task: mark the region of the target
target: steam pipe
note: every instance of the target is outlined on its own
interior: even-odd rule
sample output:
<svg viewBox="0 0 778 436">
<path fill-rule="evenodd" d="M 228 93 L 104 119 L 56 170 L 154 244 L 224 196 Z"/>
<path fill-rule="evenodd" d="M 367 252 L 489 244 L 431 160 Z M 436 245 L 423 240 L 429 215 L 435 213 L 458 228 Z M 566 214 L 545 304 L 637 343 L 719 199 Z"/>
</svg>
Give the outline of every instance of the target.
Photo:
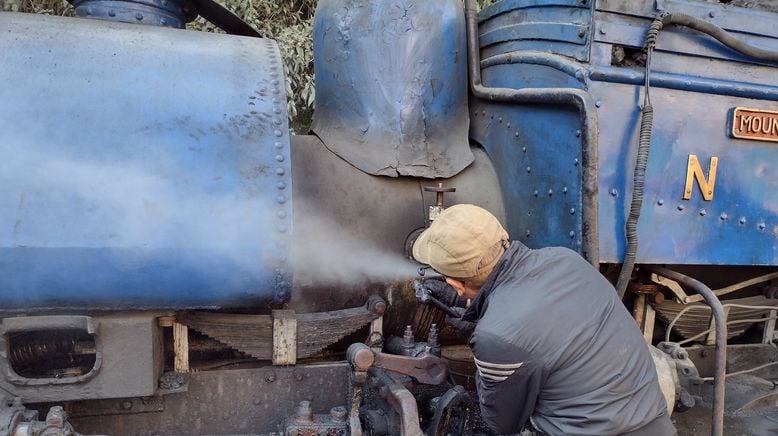
<svg viewBox="0 0 778 436">
<path fill-rule="evenodd" d="M 583 115 L 582 138 L 582 244 L 583 256 L 595 267 L 599 266 L 598 208 L 598 175 L 597 171 L 598 135 L 597 117 L 591 97 L 587 92 L 574 88 L 525 88 L 519 89 L 487 87 L 482 84 L 481 67 L 476 19 L 476 7 L 475 0 L 465 0 L 465 10 L 467 31 L 468 63 L 471 90 L 475 97 L 491 101 L 530 104 L 551 104 L 573 106 Z M 505 58 L 507 64 L 510 58 Z"/>
<path fill-rule="evenodd" d="M 725 394 L 727 328 L 723 306 L 711 289 L 702 283 L 690 277 L 663 267 L 653 266 L 644 266 L 647 270 L 679 282 L 681 284 L 698 292 L 710 307 L 715 321 L 715 355 L 714 388 L 711 435 L 716 436 L 723 435 L 724 406 Z"/>
<path fill-rule="evenodd" d="M 731 49 L 732 49 L 753 58 L 775 62 L 778 62 L 778 52 L 758 48 L 738 39 L 723 29 L 713 24 L 708 22 L 683 13 L 672 12 L 662 19 L 664 25 L 672 24 L 685 26 L 709 35 Z"/>
</svg>

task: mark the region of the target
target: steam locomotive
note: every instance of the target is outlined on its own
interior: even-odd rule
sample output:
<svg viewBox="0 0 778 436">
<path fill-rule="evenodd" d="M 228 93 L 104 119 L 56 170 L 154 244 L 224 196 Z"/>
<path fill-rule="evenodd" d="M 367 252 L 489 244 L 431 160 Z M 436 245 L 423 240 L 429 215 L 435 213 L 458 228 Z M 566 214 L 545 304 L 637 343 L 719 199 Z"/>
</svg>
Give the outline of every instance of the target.
<svg viewBox="0 0 778 436">
<path fill-rule="evenodd" d="M 289 135 L 283 67 L 278 47 L 211 0 L 75 0 L 76 19 L 0 12 L 0 199 L 0 434 L 280 434 L 289 435 L 486 434 L 473 395 L 474 365 L 466 347 L 443 324 L 444 312 L 430 301 L 406 256 L 414 238 L 447 204 L 474 203 L 494 212 L 514 238 L 531 247 L 564 246 L 577 251 L 611 279 L 644 333 L 680 433 L 764 434 L 774 428 L 774 381 L 778 375 L 775 323 L 778 306 L 778 171 L 775 165 L 778 136 L 778 16 L 767 7 L 744 8 L 720 3 L 672 0 L 501 0 L 477 12 L 473 0 L 319 0 L 314 25 L 316 101 L 311 135 Z M 181 30 L 199 14 L 225 29 L 226 35 Z"/>
</svg>

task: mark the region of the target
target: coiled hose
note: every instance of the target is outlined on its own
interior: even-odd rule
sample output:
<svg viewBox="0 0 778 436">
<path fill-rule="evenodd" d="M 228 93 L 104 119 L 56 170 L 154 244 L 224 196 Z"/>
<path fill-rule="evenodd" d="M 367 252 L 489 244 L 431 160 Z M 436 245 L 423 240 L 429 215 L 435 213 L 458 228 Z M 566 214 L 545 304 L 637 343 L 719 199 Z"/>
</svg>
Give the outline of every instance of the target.
<svg viewBox="0 0 778 436">
<path fill-rule="evenodd" d="M 656 44 L 658 35 L 664 25 L 665 15 L 661 15 L 652 22 L 647 33 L 644 48 L 647 54 L 645 69 L 644 96 L 643 105 L 641 111 L 641 120 L 636 161 L 633 177 L 633 189 L 629 214 L 625 226 L 626 246 L 624 259 L 616 287 L 619 299 L 623 298 L 632 274 L 636 260 L 638 247 L 637 227 L 643 200 L 645 176 L 650 148 L 653 123 L 653 108 L 650 101 L 650 79 L 651 57 Z"/>
<path fill-rule="evenodd" d="M 643 105 L 641 112 L 641 120 L 638 149 L 633 179 L 633 189 L 629 213 L 625 227 L 626 246 L 625 254 L 616 287 L 619 298 L 623 298 L 636 262 L 638 247 L 637 228 L 643 199 L 645 175 L 650 147 L 653 119 L 653 108 L 650 102 L 650 81 L 651 57 L 654 50 L 659 32 L 666 26 L 672 24 L 685 26 L 710 35 L 726 46 L 743 54 L 757 59 L 778 62 L 778 52 L 764 50 L 750 45 L 734 37 L 723 29 L 713 24 L 685 14 L 662 12 L 651 24 L 647 32 L 644 47 L 647 54 L 645 69 L 645 89 Z"/>
</svg>

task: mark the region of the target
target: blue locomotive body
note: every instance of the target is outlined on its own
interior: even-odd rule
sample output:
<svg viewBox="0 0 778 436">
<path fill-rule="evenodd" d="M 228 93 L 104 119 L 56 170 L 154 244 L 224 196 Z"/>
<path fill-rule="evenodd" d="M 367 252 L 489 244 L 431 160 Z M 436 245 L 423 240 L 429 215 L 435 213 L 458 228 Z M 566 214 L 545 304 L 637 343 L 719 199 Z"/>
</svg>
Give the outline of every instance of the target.
<svg viewBox="0 0 778 436">
<path fill-rule="evenodd" d="M 80 19 L 62 20 L 31 15 L 3 14 L 0 47 L 5 57 L 1 80 L 11 85 L 2 89 L 0 144 L 2 148 L 0 226 L 0 308 L 28 312 L 33 308 L 98 308 L 112 310 L 154 308 L 235 307 L 287 300 L 291 291 L 290 244 L 285 244 L 292 227 L 291 164 L 282 66 L 276 42 Z"/>
<path fill-rule="evenodd" d="M 727 337 L 751 344 L 761 331 L 760 355 L 773 364 L 778 284 L 778 35 L 775 12 L 707 2 L 668 0 L 501 0 L 475 12 L 473 0 L 420 1 L 320 0 L 313 29 L 317 80 L 316 108 L 311 135 L 289 135 L 283 67 L 276 42 L 270 39 L 179 30 L 195 10 L 230 32 L 248 36 L 254 31 L 210 0 L 77 1 L 76 15 L 100 20 L 0 13 L 0 155 L 0 390 L 20 400 L 0 403 L 0 427 L 66 425 L 54 407 L 43 425 L 22 404 L 41 410 L 62 403 L 78 430 L 113 433 L 213 434 L 281 431 L 287 434 L 416 434 L 478 434 L 471 419 L 451 419 L 476 409 L 448 379 L 416 391 L 419 364 L 443 358 L 468 382 L 467 353 L 437 342 L 443 312 L 416 302 L 407 269 L 407 247 L 446 204 L 473 203 L 489 209 L 506 225 L 511 237 L 531 247 L 564 246 L 577 251 L 608 276 L 623 262 L 624 290 L 648 343 L 662 349 L 656 365 L 669 381 L 668 404 L 718 406 L 723 397 L 702 385 L 712 379 L 723 390 L 723 373 L 714 372 L 709 353 L 725 349 Z M 388 353 L 406 365 L 361 369 L 357 353 Z M 723 332 L 717 296 L 731 299 L 724 313 L 740 326 Z M 744 420 L 753 398 L 743 394 L 731 411 Z M 654 117 L 650 143 L 645 142 L 647 101 Z M 689 17 L 685 26 L 673 25 L 666 12 Z M 676 270 L 721 288 L 714 292 Z M 646 58 L 644 47 L 650 29 L 655 42 Z M 668 341 L 702 342 L 684 350 Z M 760 402 L 772 397 L 756 384 Z M 745 41 L 752 56 L 735 50 Z M 716 372 L 726 363 L 716 354 Z"/>
<path fill-rule="evenodd" d="M 501 88 L 572 88 L 586 91 L 591 102 L 588 116 L 595 117 L 596 145 L 582 142 L 582 114 L 572 106 L 566 110 L 549 104 L 515 105 L 477 100 L 471 107 L 472 136 L 486 147 L 499 169 L 508 210 L 511 235 L 533 247 L 560 245 L 579 250 L 586 221 L 581 216 L 585 195 L 581 196 L 585 147 L 596 155 L 589 164 L 596 175 L 596 198 L 585 198 L 597 211 L 589 225 L 596 230 L 600 262 L 621 263 L 625 254 L 625 222 L 629 210 L 643 96 L 644 68 L 629 57 L 643 46 L 646 30 L 658 11 L 643 2 L 598 2 L 596 7 L 578 1 L 524 2 L 500 1 L 480 13 L 479 25 L 484 85 Z M 654 117 L 653 135 L 645 180 L 645 198 L 638 227 L 638 263 L 717 265 L 778 265 L 778 174 L 775 167 L 776 140 L 775 117 L 768 113 L 778 110 L 778 91 L 775 64 L 749 58 L 714 41 L 711 36 L 671 26 L 660 33 L 650 72 Z M 693 13 L 764 49 L 778 50 L 773 14 L 720 5 L 670 1 L 658 3 L 663 10 Z M 736 107 L 757 108 L 764 119 L 751 115 L 767 133 L 759 140 L 733 138 L 732 126 L 744 122 L 733 113 Z M 697 178 L 686 196 L 689 158 L 694 155 L 705 175 L 701 181 L 713 194 L 703 193 Z M 710 170 L 710 161 L 716 158 L 718 167 Z"/>
</svg>

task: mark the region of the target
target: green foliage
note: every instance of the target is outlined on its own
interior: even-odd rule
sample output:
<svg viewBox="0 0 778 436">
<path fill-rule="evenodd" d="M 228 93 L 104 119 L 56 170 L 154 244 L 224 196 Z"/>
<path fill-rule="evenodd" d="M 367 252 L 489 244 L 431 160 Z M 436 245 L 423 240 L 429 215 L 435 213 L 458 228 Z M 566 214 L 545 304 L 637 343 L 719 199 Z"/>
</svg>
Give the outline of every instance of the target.
<svg viewBox="0 0 778 436">
<path fill-rule="evenodd" d="M 0 0 L 0 11 L 23 12 L 51 15 L 69 16 L 73 16 L 73 7 L 65 0 Z"/>
<path fill-rule="evenodd" d="M 288 97 L 288 107 L 290 119 L 294 120 L 300 115 L 304 118 L 309 118 L 315 95 L 313 65 L 312 32 L 313 16 L 317 0 L 226 0 L 225 6 L 258 30 L 263 37 L 273 38 L 278 42 L 283 59 L 286 78 L 286 90 Z M 199 18 L 195 22 L 190 24 L 190 28 L 208 31 L 219 31 L 211 24 Z M 305 125 L 307 120 L 300 120 Z"/>
</svg>

